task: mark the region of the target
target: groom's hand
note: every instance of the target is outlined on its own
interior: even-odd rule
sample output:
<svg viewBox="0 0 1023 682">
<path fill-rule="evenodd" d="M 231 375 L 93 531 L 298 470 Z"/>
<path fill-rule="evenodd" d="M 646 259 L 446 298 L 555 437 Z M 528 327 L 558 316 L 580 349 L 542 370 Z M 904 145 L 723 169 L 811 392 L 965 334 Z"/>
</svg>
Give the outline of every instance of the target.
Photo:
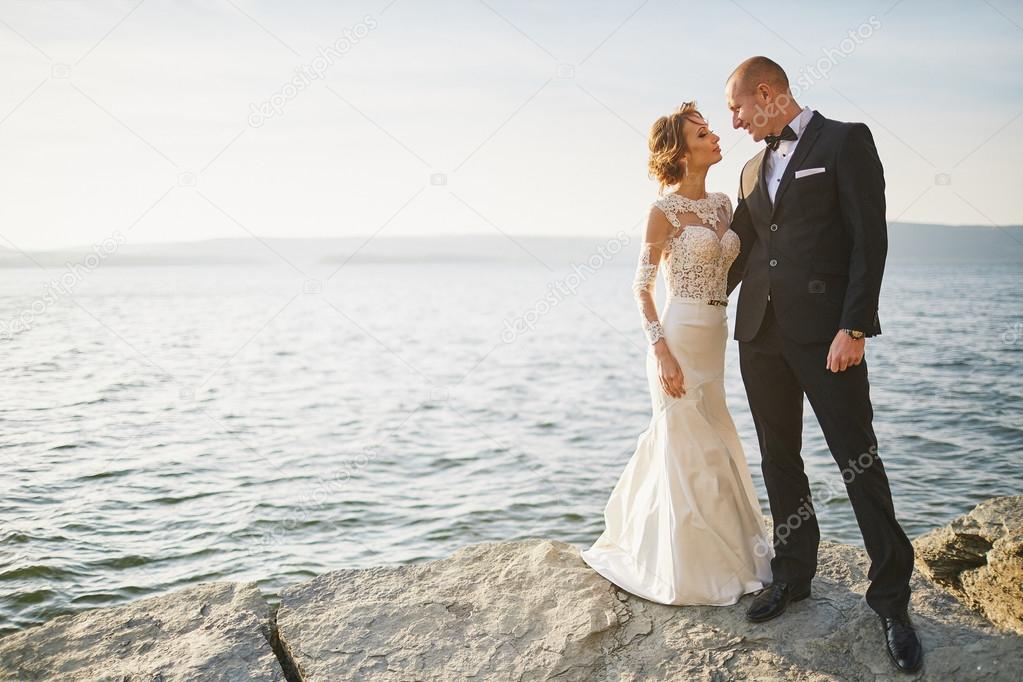
<svg viewBox="0 0 1023 682">
<path fill-rule="evenodd" d="M 828 353 L 826 365 L 827 369 L 833 372 L 845 371 L 850 366 L 859 365 L 863 358 L 865 346 L 865 338 L 853 339 L 843 331 L 839 331 L 833 340 Z"/>
</svg>

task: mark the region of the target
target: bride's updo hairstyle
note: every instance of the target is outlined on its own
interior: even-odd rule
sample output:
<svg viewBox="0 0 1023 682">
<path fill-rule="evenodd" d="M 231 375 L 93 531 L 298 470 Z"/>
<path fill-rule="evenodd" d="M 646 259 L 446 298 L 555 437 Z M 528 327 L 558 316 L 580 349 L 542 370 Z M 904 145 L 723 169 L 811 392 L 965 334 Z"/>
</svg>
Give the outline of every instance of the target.
<svg viewBox="0 0 1023 682">
<path fill-rule="evenodd" d="M 677 110 L 656 120 L 651 127 L 648 140 L 650 154 L 648 163 L 649 177 L 659 180 L 659 195 L 666 187 L 678 184 L 685 175 L 685 165 L 681 158 L 683 153 L 687 151 L 683 134 L 684 121 L 695 114 L 702 116 L 696 108 L 696 101 L 689 101 L 680 105 Z"/>
</svg>

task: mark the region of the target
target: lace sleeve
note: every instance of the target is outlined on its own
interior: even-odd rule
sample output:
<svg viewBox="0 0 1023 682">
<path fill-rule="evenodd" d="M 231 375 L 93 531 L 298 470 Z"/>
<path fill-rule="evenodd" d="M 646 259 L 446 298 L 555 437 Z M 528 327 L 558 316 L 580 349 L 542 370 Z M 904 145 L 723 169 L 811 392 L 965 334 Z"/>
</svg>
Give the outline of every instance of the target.
<svg viewBox="0 0 1023 682">
<path fill-rule="evenodd" d="M 662 327 L 658 319 L 654 297 L 658 268 L 666 243 L 652 219 L 648 226 L 646 238 L 641 246 L 632 287 L 634 297 L 637 302 L 641 315 L 645 334 L 651 346 L 664 336 Z M 657 207 L 658 212 L 663 209 Z M 651 216 L 656 214 L 652 211 Z"/>
<path fill-rule="evenodd" d="M 728 195 L 723 193 L 724 195 L 724 201 L 723 203 L 725 211 L 725 225 L 726 229 L 730 226 L 732 221 L 733 215 L 733 209 L 731 197 Z"/>
</svg>

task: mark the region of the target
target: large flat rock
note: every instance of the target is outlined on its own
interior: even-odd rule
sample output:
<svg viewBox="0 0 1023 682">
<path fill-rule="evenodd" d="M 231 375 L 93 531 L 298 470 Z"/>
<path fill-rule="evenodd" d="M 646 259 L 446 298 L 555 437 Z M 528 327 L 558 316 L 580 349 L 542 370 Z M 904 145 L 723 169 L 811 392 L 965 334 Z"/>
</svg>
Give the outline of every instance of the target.
<svg viewBox="0 0 1023 682">
<path fill-rule="evenodd" d="M 0 639 L 0 680 L 90 682 L 104 681 L 119 682 L 235 682 L 248 681 L 283 682 L 284 675 L 266 637 L 269 619 L 268 608 L 255 583 L 204 583 L 183 590 L 114 607 L 101 608 L 65 616 Z"/>
<path fill-rule="evenodd" d="M 761 624 L 747 623 L 744 613 L 751 596 L 730 607 L 659 605 L 621 592 L 583 563 L 575 546 L 559 541 L 531 539 L 466 546 L 448 558 L 423 564 L 331 572 L 284 590 L 277 618 L 279 634 L 306 682 L 336 682 L 340 680 L 734 680 L 873 680 L 914 678 L 897 672 L 885 654 L 880 621 L 863 599 L 869 560 L 862 550 L 826 541 L 821 544 L 819 569 L 810 599 L 793 604 L 781 618 Z M 914 677 L 939 680 L 1017 680 L 1023 667 L 1023 638 L 1004 632 L 920 575 L 914 573 L 911 612 L 925 650 L 925 667 Z"/>
<path fill-rule="evenodd" d="M 949 524 L 919 537 L 914 542 L 918 568 L 921 572 L 969 606 L 982 613 L 998 626 L 1023 635 L 1023 495 L 990 499 L 976 506 L 972 511 Z"/>
</svg>

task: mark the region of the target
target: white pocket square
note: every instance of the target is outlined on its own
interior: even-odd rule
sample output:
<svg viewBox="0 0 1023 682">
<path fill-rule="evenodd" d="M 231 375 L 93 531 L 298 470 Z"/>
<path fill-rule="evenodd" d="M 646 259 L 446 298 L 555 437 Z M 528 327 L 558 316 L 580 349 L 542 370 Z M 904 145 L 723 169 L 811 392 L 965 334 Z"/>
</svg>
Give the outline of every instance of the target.
<svg viewBox="0 0 1023 682">
<path fill-rule="evenodd" d="M 794 176 L 796 178 L 800 178 L 806 176 L 821 173 L 823 173 L 827 170 L 823 167 L 817 168 L 809 168 L 795 171 Z"/>
</svg>

